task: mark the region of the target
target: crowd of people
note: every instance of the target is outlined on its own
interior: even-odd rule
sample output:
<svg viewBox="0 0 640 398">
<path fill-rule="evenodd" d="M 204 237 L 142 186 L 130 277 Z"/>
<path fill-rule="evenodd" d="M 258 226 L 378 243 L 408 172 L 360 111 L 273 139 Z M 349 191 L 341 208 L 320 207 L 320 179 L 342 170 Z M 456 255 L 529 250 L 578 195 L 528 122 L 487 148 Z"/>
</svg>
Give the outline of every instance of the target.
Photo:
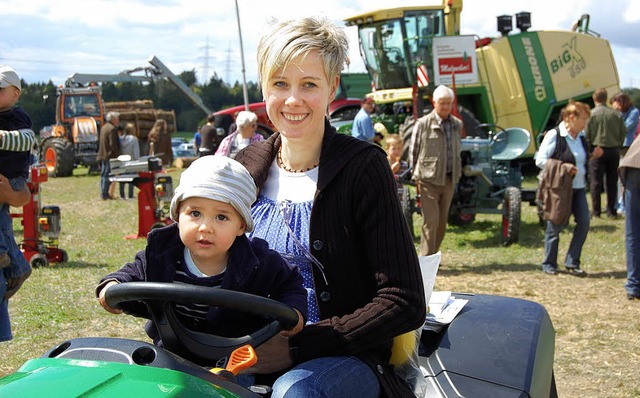
<svg viewBox="0 0 640 398">
<path fill-rule="evenodd" d="M 172 282 L 237 290 L 279 300 L 295 309 L 298 323 L 256 348 L 259 359 L 246 382 L 272 385 L 272 397 L 324 397 L 328 396 L 413 397 L 413 391 L 389 362 L 394 337 L 420 328 L 426 319 L 426 305 L 418 257 L 438 253 L 443 242 L 453 193 L 462 172 L 460 152 L 462 121 L 451 113 L 456 93 L 444 84 L 432 91 L 433 111 L 417 120 L 413 131 L 408 162 L 402 159 L 403 141 L 397 134 L 386 134 L 383 147 L 374 144 L 373 99 L 365 98 L 354 122 L 353 137 L 335 132 L 325 114 L 335 95 L 348 54 L 345 31 L 323 18 L 303 18 L 278 23 L 260 39 L 257 51 L 259 79 L 268 114 L 277 131 L 266 139 L 256 131 L 257 117 L 253 112 L 239 112 L 235 131 L 219 142 L 212 115 L 200 130 L 198 158 L 182 173 L 169 210 L 173 224 L 149 232 L 146 248 L 120 269 L 103 277 L 95 290 L 99 302 L 108 312 L 122 313 L 106 304 L 105 294 L 113 285 L 135 281 Z M 606 214 L 614 219 L 618 213 L 618 174 L 623 188 L 628 274 L 626 289 L 629 300 L 640 299 L 640 139 L 634 138 L 639 113 L 624 92 L 611 98 L 613 110 L 606 106 L 607 90 L 599 89 L 593 94 L 595 109 L 582 102 L 569 102 L 563 110 L 560 125 L 546 132 L 535 160 L 541 170 L 540 185 L 546 225 L 542 271 L 550 275 L 558 273 L 558 238 L 573 214 L 576 223 L 564 262 L 567 272 L 582 276 L 581 255 L 592 217 L 600 217 L 600 194 L 607 192 Z M 30 123 L 14 105 L 21 89 L 14 71 L 0 66 L 0 157 L 23 158 L 20 151 L 9 152 L 7 142 L 15 139 L 29 145 Z M 100 133 L 101 198 L 114 199 L 109 160 L 125 154 L 135 159 L 141 154 L 131 126 L 120 129 L 118 112 L 109 112 Z M 206 333 L 229 335 L 244 334 L 260 326 L 262 321 L 197 304 L 180 306 L 177 314 L 189 328 Z M 29 265 L 15 259 L 15 241 L 2 220 L 3 234 L 0 244 L 0 297 L 0 341 L 12 338 L 6 302 L 30 273 Z M 402 216 L 395 176 L 410 169 L 420 195 L 423 221 L 419 251 Z M 0 165 L 0 216 L 4 221 L 7 205 L 24 205 L 24 174 L 28 163 L 10 169 L 4 159 Z M 172 162 L 166 122 L 160 120 L 149 134 L 150 154 L 158 153 L 166 166 Z M 162 346 L 162 338 L 152 326 L 146 329 L 155 344 Z M 587 187 L 591 190 L 592 212 L 587 201 Z M 7 249 L 1 243 L 14 241 Z M 136 314 L 138 306 L 126 310 Z M 126 197 L 123 185 L 119 196 Z"/>
</svg>

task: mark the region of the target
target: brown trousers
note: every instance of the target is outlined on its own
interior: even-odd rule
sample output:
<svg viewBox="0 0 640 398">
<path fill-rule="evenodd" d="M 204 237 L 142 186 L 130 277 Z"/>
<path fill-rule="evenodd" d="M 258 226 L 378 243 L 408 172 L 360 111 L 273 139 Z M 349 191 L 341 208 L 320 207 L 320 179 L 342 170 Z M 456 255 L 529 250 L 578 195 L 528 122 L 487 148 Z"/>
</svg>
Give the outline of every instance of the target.
<svg viewBox="0 0 640 398">
<path fill-rule="evenodd" d="M 434 254 L 440 250 L 440 246 L 444 238 L 448 219 L 448 215 L 455 187 L 453 182 L 451 176 L 447 176 L 445 185 L 441 186 L 428 183 L 420 183 L 419 186 L 420 193 L 421 209 L 423 220 L 420 250 L 422 256 Z"/>
</svg>

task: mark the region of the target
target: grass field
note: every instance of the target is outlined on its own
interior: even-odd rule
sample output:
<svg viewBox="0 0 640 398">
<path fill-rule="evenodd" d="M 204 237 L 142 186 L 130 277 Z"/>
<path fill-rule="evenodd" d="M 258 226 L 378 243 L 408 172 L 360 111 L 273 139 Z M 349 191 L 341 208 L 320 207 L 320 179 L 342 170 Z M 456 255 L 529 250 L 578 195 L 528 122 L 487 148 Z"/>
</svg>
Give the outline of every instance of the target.
<svg viewBox="0 0 640 398">
<path fill-rule="evenodd" d="M 583 253 L 583 267 L 588 273 L 588 277 L 580 278 L 563 273 L 553 276 L 542 274 L 539 264 L 543 256 L 543 230 L 539 226 L 535 209 L 525 204 L 522 209 L 522 225 L 519 243 L 505 248 L 500 244 L 500 215 L 479 215 L 472 225 L 465 227 L 449 227 L 442 247 L 443 257 L 435 289 L 503 295 L 540 302 L 548 310 L 556 331 L 555 372 L 560 397 L 640 397 L 640 379 L 637 374 L 640 361 L 640 301 L 628 302 L 624 290 L 626 274 L 624 247 L 624 220 L 594 219 Z M 0 376 L 14 371 L 27 359 L 38 356 L 56 344 L 70 338 L 95 336 L 120 337 L 146 340 L 143 330 L 144 321 L 124 315 L 112 315 L 102 309 L 94 297 L 94 287 L 100 278 L 133 258 L 136 252 L 144 247 L 144 239 L 124 240 L 123 236 L 137 232 L 137 205 L 135 201 L 102 201 L 99 197 L 99 176 L 86 176 L 86 169 L 78 169 L 73 177 L 50 180 L 42 185 L 42 204 L 60 206 L 62 215 L 62 233 L 59 246 L 68 252 L 70 262 L 37 269 L 9 304 L 15 340 L 0 344 Z M 564 257 L 570 238 L 570 229 L 561 236 L 560 255 Z M 180 172 L 173 170 L 175 185 Z M 22 228 L 16 220 L 18 237 Z M 416 215 L 416 227 L 422 222 Z"/>
</svg>

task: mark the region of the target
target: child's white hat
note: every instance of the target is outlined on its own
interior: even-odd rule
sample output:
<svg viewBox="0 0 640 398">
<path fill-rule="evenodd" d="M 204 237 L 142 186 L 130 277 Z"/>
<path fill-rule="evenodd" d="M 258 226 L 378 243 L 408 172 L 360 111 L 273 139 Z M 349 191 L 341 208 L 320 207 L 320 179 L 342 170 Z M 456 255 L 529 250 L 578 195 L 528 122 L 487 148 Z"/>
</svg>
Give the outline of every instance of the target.
<svg viewBox="0 0 640 398">
<path fill-rule="evenodd" d="M 246 232 L 252 231 L 254 225 L 250 210 L 257 197 L 257 188 L 251 175 L 243 165 L 229 157 L 217 155 L 207 155 L 197 159 L 181 174 L 179 184 L 174 193 L 170 207 L 170 216 L 172 220 L 178 221 L 178 208 L 181 201 L 191 197 L 201 197 L 231 204 L 240 214 L 246 222 Z"/>
<path fill-rule="evenodd" d="M 14 69 L 8 66 L 4 65 L 0 65 L 0 88 L 5 88 L 10 86 L 14 86 L 20 90 L 21 90 L 21 86 L 20 79 Z"/>
</svg>

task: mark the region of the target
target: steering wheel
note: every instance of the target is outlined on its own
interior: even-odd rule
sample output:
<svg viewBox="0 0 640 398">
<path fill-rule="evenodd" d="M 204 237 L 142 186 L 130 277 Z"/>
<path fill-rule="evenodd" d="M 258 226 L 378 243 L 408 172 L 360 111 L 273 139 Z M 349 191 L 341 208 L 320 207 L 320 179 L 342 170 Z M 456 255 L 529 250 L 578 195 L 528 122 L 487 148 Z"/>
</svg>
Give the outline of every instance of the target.
<svg viewBox="0 0 640 398">
<path fill-rule="evenodd" d="M 285 304 L 263 297 L 225 289 L 182 284 L 147 282 L 130 282 L 112 286 L 106 291 L 105 298 L 108 305 L 113 308 L 118 308 L 123 303 L 137 301 L 145 304 L 160 335 L 164 348 L 184 358 L 201 365 L 211 365 L 221 358 L 229 356 L 233 350 L 246 344 L 250 344 L 255 347 L 263 343 L 284 329 L 291 329 L 298 323 L 298 315 L 294 310 Z M 175 314 L 174 303 L 196 303 L 236 310 L 265 318 L 274 319 L 270 323 L 249 335 L 231 338 L 193 331 L 185 327 Z"/>
<path fill-rule="evenodd" d="M 399 48 L 395 47 L 394 47 L 387 49 L 387 57 L 390 63 L 394 64 L 401 64 L 402 58 L 402 52 Z"/>
<path fill-rule="evenodd" d="M 486 137 L 492 140 L 492 144 L 500 144 L 508 139 L 508 135 L 507 131 L 503 128 L 495 124 L 486 123 L 482 123 L 476 126 L 476 135 L 480 137 Z"/>
</svg>

